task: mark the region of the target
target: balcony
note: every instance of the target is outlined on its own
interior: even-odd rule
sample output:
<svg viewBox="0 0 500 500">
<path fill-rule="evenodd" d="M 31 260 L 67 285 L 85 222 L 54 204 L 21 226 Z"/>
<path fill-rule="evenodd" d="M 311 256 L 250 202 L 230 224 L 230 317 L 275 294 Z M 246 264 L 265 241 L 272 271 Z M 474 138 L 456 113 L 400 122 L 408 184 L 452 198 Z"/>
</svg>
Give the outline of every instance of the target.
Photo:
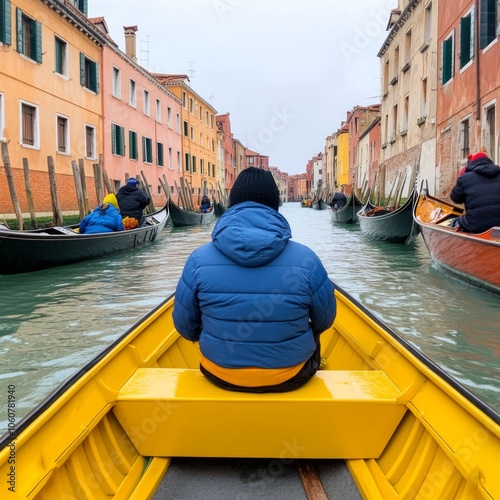
<svg viewBox="0 0 500 500">
<path fill-rule="evenodd" d="M 424 115 L 420 117 L 417 120 L 417 125 L 419 125 L 419 126 L 425 123 L 426 121 L 426 115 Z"/>
</svg>

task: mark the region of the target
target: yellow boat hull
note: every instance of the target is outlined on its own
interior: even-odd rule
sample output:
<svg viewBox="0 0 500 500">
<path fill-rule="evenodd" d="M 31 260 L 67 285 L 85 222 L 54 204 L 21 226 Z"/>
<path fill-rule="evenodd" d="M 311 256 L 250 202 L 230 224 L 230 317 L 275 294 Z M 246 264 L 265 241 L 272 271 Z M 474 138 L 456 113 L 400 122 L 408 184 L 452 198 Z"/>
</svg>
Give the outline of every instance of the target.
<svg viewBox="0 0 500 500">
<path fill-rule="evenodd" d="M 0 476 L 12 482 L 9 498 L 49 499 L 62 498 L 129 498 L 150 499 L 174 456 L 309 458 L 345 458 L 362 496 L 367 499 L 432 498 L 500 498 L 500 428 L 497 415 L 472 401 L 390 330 L 344 292 L 336 290 L 338 313 L 333 327 L 322 335 L 322 352 L 327 364 L 304 388 L 285 394 L 248 394 L 227 392 L 213 386 L 198 373 L 199 346 L 180 338 L 172 323 L 173 298 L 160 305 L 97 359 L 20 423 L 18 437 L 3 437 L 0 455 Z"/>
</svg>

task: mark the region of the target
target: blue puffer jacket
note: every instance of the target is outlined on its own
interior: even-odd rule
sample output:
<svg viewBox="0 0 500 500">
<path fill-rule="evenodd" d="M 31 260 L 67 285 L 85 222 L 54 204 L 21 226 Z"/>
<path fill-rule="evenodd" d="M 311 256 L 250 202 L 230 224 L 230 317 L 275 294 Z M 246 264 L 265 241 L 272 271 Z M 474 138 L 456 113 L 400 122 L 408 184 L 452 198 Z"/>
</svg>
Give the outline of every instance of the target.
<svg viewBox="0 0 500 500">
<path fill-rule="evenodd" d="M 181 335 L 192 341 L 198 341 L 203 356 L 220 366 L 231 368 L 247 367 L 282 368 L 296 365 L 309 359 L 315 350 L 314 334 L 319 334 L 332 325 L 336 311 L 333 286 L 318 256 L 306 246 L 290 241 L 291 231 L 287 220 L 276 211 L 262 204 L 244 201 L 227 210 L 217 222 L 212 233 L 212 241 L 200 247 L 191 254 L 186 263 L 177 287 L 173 316 L 174 324 Z"/>
<path fill-rule="evenodd" d="M 480 158 L 467 165 L 466 172 L 458 177 L 456 184 L 450 194 L 450 199 L 456 203 L 463 204 L 467 213 L 459 217 L 458 223 L 466 232 L 475 233 L 481 233 L 495 226 L 500 226 L 500 168 L 496 165 L 488 158 Z"/>
<path fill-rule="evenodd" d="M 103 204 L 95 209 L 80 222 L 79 231 L 82 234 L 88 234 L 108 232 L 116 231 L 120 231 L 124 229 L 121 214 L 112 204 L 105 204 L 106 208 Z"/>
</svg>

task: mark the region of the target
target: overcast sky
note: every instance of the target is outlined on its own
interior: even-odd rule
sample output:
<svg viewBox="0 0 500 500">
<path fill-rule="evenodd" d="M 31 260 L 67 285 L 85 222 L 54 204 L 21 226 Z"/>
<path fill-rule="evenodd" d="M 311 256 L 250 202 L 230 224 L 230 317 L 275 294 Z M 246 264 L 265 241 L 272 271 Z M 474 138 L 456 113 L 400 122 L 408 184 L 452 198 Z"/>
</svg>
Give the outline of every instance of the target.
<svg viewBox="0 0 500 500">
<path fill-rule="evenodd" d="M 245 146 L 269 157 L 271 165 L 291 174 L 304 172 L 308 160 L 324 149 L 325 138 L 339 128 L 348 111 L 355 105 L 364 106 L 380 102 L 380 63 L 377 53 L 388 34 L 386 30 L 390 9 L 397 7 L 397 0 L 190 0 L 178 1 L 151 0 L 89 0 L 89 17 L 105 17 L 111 36 L 124 52 L 123 26 L 137 25 L 137 61 L 151 72 L 186 74 L 190 76 L 192 89 L 213 106 L 219 114 L 230 112 L 232 132 Z"/>
</svg>

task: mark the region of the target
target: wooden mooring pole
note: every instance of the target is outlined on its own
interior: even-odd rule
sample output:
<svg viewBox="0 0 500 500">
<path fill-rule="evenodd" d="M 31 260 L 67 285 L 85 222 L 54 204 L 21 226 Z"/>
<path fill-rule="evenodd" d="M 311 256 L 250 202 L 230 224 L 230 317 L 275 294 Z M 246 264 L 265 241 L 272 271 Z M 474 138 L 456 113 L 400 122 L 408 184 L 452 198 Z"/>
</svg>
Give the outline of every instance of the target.
<svg viewBox="0 0 500 500">
<path fill-rule="evenodd" d="M 24 177 L 27 197 L 29 208 L 31 220 L 32 228 L 34 229 L 38 229 L 38 225 L 34 208 L 33 197 L 32 193 L 30 176 L 29 163 L 28 158 L 22 158 L 23 165 Z"/>
<path fill-rule="evenodd" d="M 2 142 L 1 147 L 2 159 L 8 183 L 10 193 L 16 215 L 19 230 L 22 230 L 24 226 L 23 223 L 23 218 L 14 183 L 13 179 L 11 166 L 8 151 L 8 147 L 6 142 Z"/>
<path fill-rule="evenodd" d="M 52 156 L 48 156 L 47 158 L 49 177 L 51 197 L 52 203 L 53 221 L 56 226 L 63 226 L 63 217 L 59 205 L 58 201 L 56 179 L 55 166 L 54 161 Z"/>
</svg>

